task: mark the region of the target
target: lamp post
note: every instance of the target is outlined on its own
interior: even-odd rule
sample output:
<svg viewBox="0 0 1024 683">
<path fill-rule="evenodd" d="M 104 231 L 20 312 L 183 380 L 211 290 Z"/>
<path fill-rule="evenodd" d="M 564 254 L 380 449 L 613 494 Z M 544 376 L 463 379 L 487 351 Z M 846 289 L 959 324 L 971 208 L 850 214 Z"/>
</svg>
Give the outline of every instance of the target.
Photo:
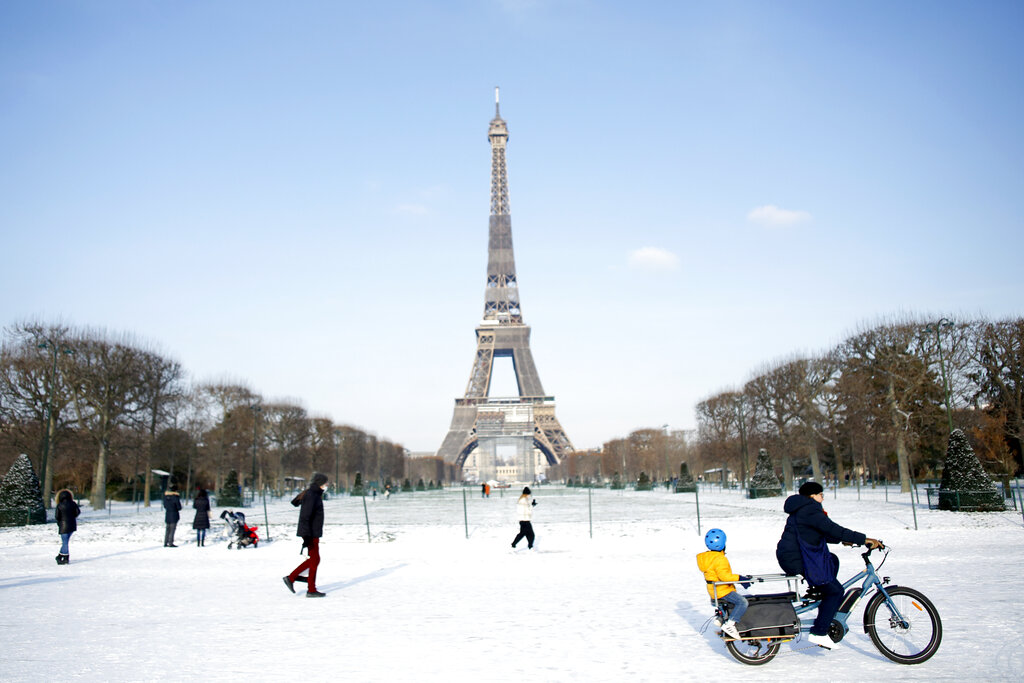
<svg viewBox="0 0 1024 683">
<path fill-rule="evenodd" d="M 665 443 L 663 448 L 666 468 L 666 481 L 670 482 L 672 474 L 669 464 L 669 443 L 668 445 L 669 427 L 668 423 L 661 426 L 666 438 Z"/>
<path fill-rule="evenodd" d="M 734 399 L 734 404 L 736 408 L 741 444 L 741 451 L 743 471 L 742 476 L 745 485 L 750 474 L 749 469 L 749 459 L 745 431 L 745 417 L 743 413 L 743 401 L 742 396 Z"/>
<path fill-rule="evenodd" d="M 50 341 L 43 341 L 36 346 L 41 349 L 49 350 L 52 358 L 52 366 L 47 395 L 46 408 L 46 420 L 43 430 L 41 448 L 41 458 L 40 467 L 43 479 L 43 485 L 45 500 L 45 507 L 49 509 L 51 500 L 50 493 L 52 478 L 48 476 L 51 436 L 51 432 L 55 430 L 55 423 L 53 411 L 54 395 L 57 376 L 57 368 L 58 352 L 73 356 L 73 351 L 70 347 Z"/>
<path fill-rule="evenodd" d="M 342 434 L 341 430 L 334 430 L 335 442 L 335 477 L 333 483 L 333 490 L 336 494 L 339 480 L 339 467 L 340 445 Z"/>
<path fill-rule="evenodd" d="M 251 491 L 252 491 L 251 503 L 254 503 L 255 497 L 256 474 L 257 440 L 257 426 L 258 414 L 262 411 L 262 407 L 258 404 L 252 404 L 248 406 L 253 414 L 253 443 L 252 466 Z"/>
<path fill-rule="evenodd" d="M 935 332 L 939 355 L 941 375 L 942 375 L 948 425 L 950 434 L 953 430 L 953 426 L 951 414 L 950 391 L 944 361 L 941 342 L 941 333 L 943 328 L 950 328 L 954 327 L 954 323 L 946 318 L 941 318 L 937 323 L 926 325 L 925 332 Z"/>
</svg>

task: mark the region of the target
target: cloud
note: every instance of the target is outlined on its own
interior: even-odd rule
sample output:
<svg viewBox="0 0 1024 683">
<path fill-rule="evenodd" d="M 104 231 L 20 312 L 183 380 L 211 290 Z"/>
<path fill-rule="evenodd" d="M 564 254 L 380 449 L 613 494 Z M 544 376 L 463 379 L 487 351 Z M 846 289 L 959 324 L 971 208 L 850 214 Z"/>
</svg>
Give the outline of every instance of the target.
<svg viewBox="0 0 1024 683">
<path fill-rule="evenodd" d="M 630 252 L 628 259 L 628 265 L 631 269 L 649 271 L 665 271 L 676 270 L 679 266 L 679 258 L 673 253 L 665 249 L 654 247 L 644 247 Z"/>
<path fill-rule="evenodd" d="M 793 225 L 811 220 L 811 214 L 805 211 L 798 211 L 783 209 L 773 205 L 765 205 L 754 209 L 749 212 L 747 216 L 749 221 L 769 226 L 784 226 Z"/>
</svg>

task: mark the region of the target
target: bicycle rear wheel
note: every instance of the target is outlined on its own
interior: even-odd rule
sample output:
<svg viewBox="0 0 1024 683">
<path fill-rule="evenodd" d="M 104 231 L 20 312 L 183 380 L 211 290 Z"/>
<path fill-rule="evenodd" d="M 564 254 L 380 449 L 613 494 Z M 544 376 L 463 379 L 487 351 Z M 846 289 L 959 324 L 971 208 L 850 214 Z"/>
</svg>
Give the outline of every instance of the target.
<svg viewBox="0 0 1024 683">
<path fill-rule="evenodd" d="M 881 592 L 876 592 L 865 609 L 865 628 L 874 645 L 885 656 L 895 662 L 903 664 L 916 664 L 926 661 L 936 652 L 941 642 L 942 632 L 941 620 L 936 608 L 921 592 L 905 587 L 894 587 L 886 589 L 898 614 L 889 606 Z"/>
<path fill-rule="evenodd" d="M 733 657 L 744 664 L 753 665 L 763 665 L 775 657 L 779 650 L 780 642 L 769 640 L 728 640 L 725 645 Z"/>
</svg>

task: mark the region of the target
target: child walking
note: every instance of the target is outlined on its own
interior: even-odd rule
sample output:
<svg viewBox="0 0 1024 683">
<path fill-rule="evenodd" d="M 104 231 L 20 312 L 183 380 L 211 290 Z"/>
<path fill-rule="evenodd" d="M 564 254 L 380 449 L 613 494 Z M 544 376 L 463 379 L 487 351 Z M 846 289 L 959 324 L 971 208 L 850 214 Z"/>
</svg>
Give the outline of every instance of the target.
<svg viewBox="0 0 1024 683">
<path fill-rule="evenodd" d="M 722 626 L 722 631 L 733 638 L 740 638 L 736 625 L 741 619 L 748 607 L 748 600 L 736 590 L 733 584 L 714 585 L 715 582 L 728 581 L 743 582 L 751 577 L 734 574 L 728 560 L 725 556 L 726 538 L 725 532 L 716 528 L 709 531 L 704 538 L 708 551 L 696 555 L 698 568 L 703 572 L 713 605 L 716 601 L 728 603 L 731 607 L 728 620 Z M 747 582 L 744 587 L 750 586 Z"/>
</svg>

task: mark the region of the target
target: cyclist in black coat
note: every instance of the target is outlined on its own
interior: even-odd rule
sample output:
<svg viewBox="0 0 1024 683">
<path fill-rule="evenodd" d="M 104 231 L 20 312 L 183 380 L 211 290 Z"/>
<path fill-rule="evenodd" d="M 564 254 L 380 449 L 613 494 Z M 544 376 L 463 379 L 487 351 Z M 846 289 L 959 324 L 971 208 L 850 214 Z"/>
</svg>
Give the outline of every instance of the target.
<svg viewBox="0 0 1024 683">
<path fill-rule="evenodd" d="M 842 600 L 843 592 L 842 585 L 837 579 L 839 564 L 838 557 L 828 552 L 826 543 L 841 543 L 877 547 L 881 544 L 862 533 L 847 529 L 831 521 L 822 507 L 823 489 L 820 484 L 812 481 L 802 484 L 797 495 L 790 496 L 784 503 L 784 509 L 789 515 L 782 535 L 777 545 L 776 556 L 780 566 L 787 575 L 807 575 L 804 559 L 804 552 L 820 555 L 816 559 L 824 564 L 830 557 L 833 568 L 831 580 L 816 584 L 822 593 L 822 597 L 814 624 L 810 631 L 810 642 L 829 649 L 836 647 L 836 643 L 827 635 L 829 628 Z M 804 546 L 801 551 L 801 540 Z"/>
<path fill-rule="evenodd" d="M 288 588 L 294 593 L 294 582 L 302 580 L 301 573 L 308 570 L 308 575 L 304 577 L 307 584 L 307 598 L 325 597 L 324 593 L 317 591 L 315 584 L 317 569 L 320 561 L 319 548 L 319 540 L 323 533 L 324 512 L 322 498 L 328 479 L 325 474 L 315 473 L 310 486 L 292 501 L 293 505 L 300 507 L 297 535 L 303 538 L 303 548 L 307 549 L 308 558 L 283 579 Z"/>
<path fill-rule="evenodd" d="M 69 549 L 68 545 L 70 537 L 77 529 L 77 518 L 80 513 L 80 508 L 73 498 L 72 494 L 69 490 L 65 489 L 59 492 L 55 515 L 62 544 L 59 554 L 55 557 L 57 564 L 62 565 L 69 563 Z"/>
</svg>

